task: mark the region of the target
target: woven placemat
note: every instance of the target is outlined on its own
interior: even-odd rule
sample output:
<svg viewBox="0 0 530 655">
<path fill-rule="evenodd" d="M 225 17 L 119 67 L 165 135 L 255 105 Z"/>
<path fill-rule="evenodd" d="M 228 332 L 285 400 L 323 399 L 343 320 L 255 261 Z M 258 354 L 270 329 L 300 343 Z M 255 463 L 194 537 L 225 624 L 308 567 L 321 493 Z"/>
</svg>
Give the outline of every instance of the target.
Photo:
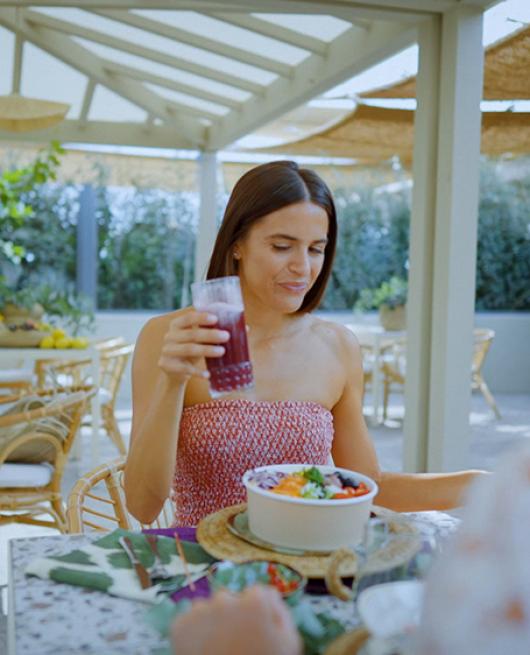
<svg viewBox="0 0 530 655">
<path fill-rule="evenodd" d="M 329 645 L 324 654 L 325 655 L 357 655 L 360 649 L 368 639 L 370 637 L 370 633 L 365 628 L 359 628 L 346 633 L 336 639 Z"/>
<path fill-rule="evenodd" d="M 238 537 L 229 530 L 228 523 L 232 516 L 246 510 L 246 504 L 238 504 L 211 514 L 202 519 L 197 528 L 196 538 L 207 552 L 218 559 L 226 559 L 236 562 L 242 562 L 254 559 L 264 559 L 283 563 L 293 567 L 308 578 L 325 578 L 330 569 L 330 561 L 334 554 L 310 555 L 290 555 L 254 545 Z M 417 550 L 422 541 L 419 533 L 412 523 L 402 515 L 374 505 L 373 512 L 378 517 L 396 520 L 395 531 L 410 530 L 418 534 L 418 545 L 412 548 L 394 543 L 379 551 L 369 558 L 367 572 L 378 571 L 398 562 L 407 561 Z M 352 552 L 351 556 L 342 560 L 336 571 L 339 577 L 353 577 L 357 569 L 357 558 Z"/>
<path fill-rule="evenodd" d="M 245 503 L 223 509 L 204 518 L 197 527 L 196 538 L 203 548 L 211 555 L 220 559 L 226 559 L 236 562 L 242 562 L 254 559 L 269 560 L 286 564 L 293 567 L 308 578 L 324 578 L 330 561 L 330 555 L 319 555 L 309 556 L 287 555 L 255 546 L 239 538 L 228 530 L 227 523 L 230 517 L 246 508 Z M 356 568 L 356 561 L 353 559 L 344 565 L 340 572 L 343 577 L 350 577 L 354 575 Z"/>
</svg>

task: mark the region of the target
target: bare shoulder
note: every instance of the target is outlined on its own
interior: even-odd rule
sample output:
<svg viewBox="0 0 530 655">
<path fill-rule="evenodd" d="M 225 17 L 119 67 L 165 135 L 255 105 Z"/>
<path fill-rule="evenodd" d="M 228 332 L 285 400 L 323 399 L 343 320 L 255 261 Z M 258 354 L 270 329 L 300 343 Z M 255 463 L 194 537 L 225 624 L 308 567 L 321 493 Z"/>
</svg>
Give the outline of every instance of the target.
<svg viewBox="0 0 530 655">
<path fill-rule="evenodd" d="M 347 355 L 350 359 L 354 354 L 360 357 L 360 346 L 356 337 L 353 332 L 343 325 L 339 323 L 322 319 L 317 317 L 312 316 L 311 329 L 313 333 L 326 342 L 329 346 L 335 350 L 341 355 Z"/>
</svg>

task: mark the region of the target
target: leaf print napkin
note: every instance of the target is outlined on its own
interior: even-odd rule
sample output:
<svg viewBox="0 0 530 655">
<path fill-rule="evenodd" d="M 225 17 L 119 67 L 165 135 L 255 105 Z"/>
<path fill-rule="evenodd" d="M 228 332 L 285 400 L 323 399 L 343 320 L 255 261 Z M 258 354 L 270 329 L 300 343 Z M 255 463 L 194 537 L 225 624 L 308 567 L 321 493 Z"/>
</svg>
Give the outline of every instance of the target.
<svg viewBox="0 0 530 655">
<path fill-rule="evenodd" d="M 116 530 L 82 548 L 76 549 L 64 555 L 42 557 L 31 561 L 25 570 L 26 575 L 99 590 L 115 596 L 152 603 L 160 599 L 160 593 L 172 594 L 188 584 L 183 563 L 178 555 L 174 539 L 170 537 L 159 536 L 157 543 L 161 561 L 173 577 L 146 589 L 142 589 L 135 571 L 119 542 L 119 537 L 128 536 L 139 559 L 148 571 L 154 563 L 154 556 L 144 534 L 132 532 L 122 529 Z M 192 579 L 195 580 L 203 576 L 207 568 L 214 560 L 199 544 L 181 541 Z"/>
</svg>

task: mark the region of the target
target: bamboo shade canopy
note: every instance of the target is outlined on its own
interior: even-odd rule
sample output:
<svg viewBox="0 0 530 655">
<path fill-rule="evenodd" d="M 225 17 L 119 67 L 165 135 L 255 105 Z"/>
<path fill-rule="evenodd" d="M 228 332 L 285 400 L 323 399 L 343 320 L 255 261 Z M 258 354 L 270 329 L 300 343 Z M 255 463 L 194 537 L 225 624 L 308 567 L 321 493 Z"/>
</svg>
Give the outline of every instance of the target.
<svg viewBox="0 0 530 655">
<path fill-rule="evenodd" d="M 488 100 L 511 100 L 530 99 L 530 25 L 497 42 L 486 49 L 484 65 L 484 78 L 483 99 Z M 360 94 L 363 98 L 414 98 L 416 94 L 416 77 L 410 77 L 396 84 Z"/>
<path fill-rule="evenodd" d="M 0 96 L 0 129 L 15 132 L 22 132 L 43 129 L 54 125 L 60 122 L 64 119 L 69 108 L 68 104 L 49 101 L 26 97 L 15 94 L 4 96 Z"/>
<path fill-rule="evenodd" d="M 414 134 L 414 110 L 391 109 L 359 104 L 355 111 L 331 127 L 301 140 L 266 149 L 267 152 L 288 153 L 295 155 L 321 155 L 343 157 L 352 157 L 371 164 L 397 155 L 406 166 L 412 161 Z M 522 154 L 530 152 L 530 113 L 506 112 L 487 112 L 482 114 L 482 134 L 481 149 L 483 154 L 497 156 L 505 153 Z"/>
</svg>

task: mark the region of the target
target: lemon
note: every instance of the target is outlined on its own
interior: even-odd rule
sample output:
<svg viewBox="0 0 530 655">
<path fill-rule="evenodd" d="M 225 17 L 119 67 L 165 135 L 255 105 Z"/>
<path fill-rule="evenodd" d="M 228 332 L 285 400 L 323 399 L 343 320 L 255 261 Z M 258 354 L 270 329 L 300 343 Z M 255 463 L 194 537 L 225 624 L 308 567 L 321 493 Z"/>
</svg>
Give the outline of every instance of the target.
<svg viewBox="0 0 530 655">
<path fill-rule="evenodd" d="M 86 349 L 88 346 L 88 341 L 86 338 L 82 337 L 76 337 L 71 340 L 71 347 L 75 349 Z"/>
<path fill-rule="evenodd" d="M 66 338 L 66 332 L 61 329 L 57 328 L 53 330 L 51 335 L 56 341 L 62 338 Z"/>
<path fill-rule="evenodd" d="M 60 349 L 67 349 L 71 347 L 72 339 L 69 338 L 65 336 L 61 336 L 63 337 L 57 338 L 55 340 L 55 348 Z"/>
<path fill-rule="evenodd" d="M 52 331 L 52 327 L 50 324 L 43 322 L 39 322 L 37 325 L 37 329 L 41 331 L 50 332 Z"/>
<path fill-rule="evenodd" d="M 52 336 L 45 336 L 40 342 L 40 348 L 46 349 L 50 349 L 55 347 L 55 342 Z"/>
</svg>

